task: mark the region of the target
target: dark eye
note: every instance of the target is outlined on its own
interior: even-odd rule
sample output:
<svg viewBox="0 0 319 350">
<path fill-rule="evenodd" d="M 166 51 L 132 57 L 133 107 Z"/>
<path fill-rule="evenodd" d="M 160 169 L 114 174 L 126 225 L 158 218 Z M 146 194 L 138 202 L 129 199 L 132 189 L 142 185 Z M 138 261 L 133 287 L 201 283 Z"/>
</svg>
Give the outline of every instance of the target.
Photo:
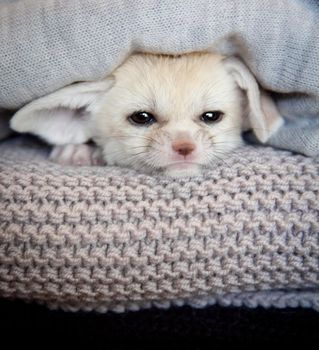
<svg viewBox="0 0 319 350">
<path fill-rule="evenodd" d="M 156 120 L 155 118 L 151 113 L 143 111 L 139 111 L 135 112 L 127 118 L 132 122 L 132 123 L 140 125 L 148 126 L 156 122 Z"/>
<path fill-rule="evenodd" d="M 207 124 L 218 122 L 223 118 L 224 114 L 223 112 L 219 111 L 210 111 L 203 113 L 199 118 Z"/>
</svg>

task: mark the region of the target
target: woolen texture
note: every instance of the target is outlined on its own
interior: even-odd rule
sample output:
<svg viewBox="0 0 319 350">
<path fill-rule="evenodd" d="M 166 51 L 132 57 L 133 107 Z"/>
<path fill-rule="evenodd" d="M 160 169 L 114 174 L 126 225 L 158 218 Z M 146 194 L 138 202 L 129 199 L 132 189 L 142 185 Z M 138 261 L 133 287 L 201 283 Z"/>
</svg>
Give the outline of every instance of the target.
<svg viewBox="0 0 319 350">
<path fill-rule="evenodd" d="M 113 167 L 64 167 L 47 161 L 47 148 L 31 144 L 18 138 L 0 144 L 0 293 L 2 297 L 31 300 L 70 310 L 123 311 L 129 309 L 136 310 L 154 305 L 161 307 L 188 304 L 201 307 L 209 304 L 287 307 L 305 306 L 319 310 L 319 164 L 318 160 L 268 148 L 246 146 L 197 178 L 177 180 L 138 173 L 132 170 Z"/>
<path fill-rule="evenodd" d="M 298 152 L 310 156 L 319 155 L 319 6 L 317 1 L 305 0 L 228 0 L 164 0 L 160 1 L 154 0 L 75 0 L 69 1 L 47 0 L 0 0 L 0 108 L 16 109 L 33 100 L 75 82 L 96 80 L 107 76 L 133 52 L 137 51 L 170 54 L 179 54 L 195 51 L 215 51 L 228 55 L 237 55 L 247 64 L 263 88 L 274 93 L 279 108 L 287 123 L 267 142 L 273 146 Z"/>
</svg>

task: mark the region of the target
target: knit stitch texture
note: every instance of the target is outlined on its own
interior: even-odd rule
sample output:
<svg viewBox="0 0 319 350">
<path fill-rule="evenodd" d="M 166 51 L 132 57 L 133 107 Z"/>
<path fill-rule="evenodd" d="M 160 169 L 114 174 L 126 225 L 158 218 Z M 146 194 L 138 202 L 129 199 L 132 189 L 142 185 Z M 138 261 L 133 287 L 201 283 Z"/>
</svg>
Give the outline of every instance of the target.
<svg viewBox="0 0 319 350">
<path fill-rule="evenodd" d="M 200 307 L 210 304 L 276 307 L 301 306 L 319 309 L 319 160 L 269 148 L 246 146 L 202 175 L 189 179 L 174 180 L 159 176 L 151 176 L 115 167 L 64 167 L 47 161 L 47 148 L 14 139 L 0 144 L 0 293 L 2 297 L 37 301 L 51 306 L 72 310 L 125 311 L 153 306 L 164 307 L 187 304 Z"/>
</svg>

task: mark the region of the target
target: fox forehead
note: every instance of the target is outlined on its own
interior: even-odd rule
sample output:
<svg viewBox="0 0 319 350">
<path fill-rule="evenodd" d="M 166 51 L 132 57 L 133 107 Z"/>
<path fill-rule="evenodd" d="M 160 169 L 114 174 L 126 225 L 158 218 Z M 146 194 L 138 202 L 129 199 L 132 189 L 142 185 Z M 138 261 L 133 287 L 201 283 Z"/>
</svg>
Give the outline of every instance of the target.
<svg viewBox="0 0 319 350">
<path fill-rule="evenodd" d="M 120 99 L 126 102 L 126 108 L 131 112 L 142 109 L 159 113 L 158 118 L 164 120 L 185 118 L 203 112 L 208 109 L 228 109 L 232 101 L 238 99 L 238 93 L 236 84 L 224 68 L 222 62 L 223 56 L 210 53 L 193 53 L 176 57 L 172 56 L 146 54 L 136 54 L 132 56 L 114 72 L 115 84 L 111 93 L 115 99 Z"/>
</svg>

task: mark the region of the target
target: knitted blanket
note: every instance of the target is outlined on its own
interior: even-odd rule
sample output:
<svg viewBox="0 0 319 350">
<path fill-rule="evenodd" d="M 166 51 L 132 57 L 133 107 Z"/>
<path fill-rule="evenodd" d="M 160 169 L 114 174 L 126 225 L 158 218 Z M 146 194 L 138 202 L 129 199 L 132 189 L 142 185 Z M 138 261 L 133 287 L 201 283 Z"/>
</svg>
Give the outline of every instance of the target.
<svg viewBox="0 0 319 350">
<path fill-rule="evenodd" d="M 154 177 L 131 170 L 114 167 L 67 167 L 48 162 L 46 146 L 27 143 L 19 138 L 0 143 L 0 293 L 2 297 L 37 301 L 53 307 L 61 307 L 70 310 L 124 311 L 153 306 L 164 307 L 187 304 L 203 307 L 208 304 L 288 307 L 304 306 L 319 310 L 319 160 L 269 148 L 246 146 L 210 170 L 195 178 L 174 180 L 158 176 Z"/>
<path fill-rule="evenodd" d="M 313 156 L 319 154 L 319 8 L 317 0 L 266 0 L 262 1 L 248 0 L 227 1 L 221 0 L 161 0 L 117 0 L 111 1 L 87 0 L 60 1 L 56 0 L 0 0 L 0 108 L 16 109 L 35 99 L 76 81 L 89 81 L 99 79 L 107 75 L 134 51 L 179 54 L 192 51 L 212 50 L 228 55 L 239 55 L 255 75 L 262 87 L 273 93 L 280 111 L 287 123 L 267 142 L 271 145 Z"/>
</svg>

